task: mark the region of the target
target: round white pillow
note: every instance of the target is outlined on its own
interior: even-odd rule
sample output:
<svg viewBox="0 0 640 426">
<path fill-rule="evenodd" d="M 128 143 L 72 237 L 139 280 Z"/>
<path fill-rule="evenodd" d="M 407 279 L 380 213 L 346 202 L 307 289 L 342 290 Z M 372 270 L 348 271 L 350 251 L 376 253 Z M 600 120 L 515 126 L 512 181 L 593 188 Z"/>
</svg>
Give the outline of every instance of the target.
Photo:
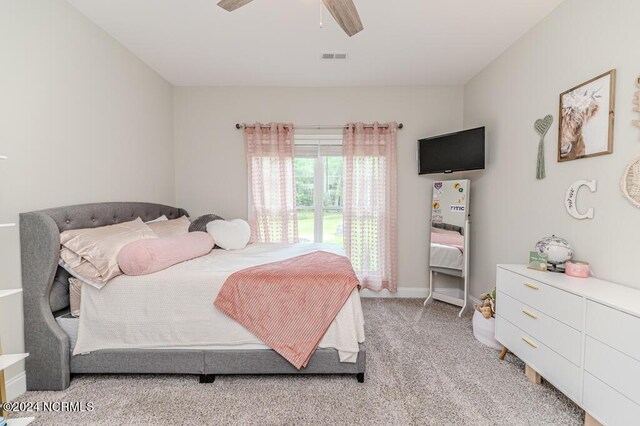
<svg viewBox="0 0 640 426">
<path fill-rule="evenodd" d="M 229 221 L 221 220 L 216 220 L 209 222 L 206 226 L 207 231 L 213 238 L 216 245 L 226 250 L 235 250 L 245 248 L 250 239 L 251 232 L 249 224 L 245 220 L 239 219 L 234 219 Z"/>
</svg>

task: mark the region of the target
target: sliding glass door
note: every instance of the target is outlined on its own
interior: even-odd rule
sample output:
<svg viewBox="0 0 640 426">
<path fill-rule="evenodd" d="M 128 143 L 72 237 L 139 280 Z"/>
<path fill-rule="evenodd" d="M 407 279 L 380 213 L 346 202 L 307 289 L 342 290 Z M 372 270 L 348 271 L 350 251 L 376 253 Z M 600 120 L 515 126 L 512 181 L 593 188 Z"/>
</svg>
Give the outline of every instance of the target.
<svg viewBox="0 0 640 426">
<path fill-rule="evenodd" d="M 296 140 L 296 157 L 294 165 L 294 170 L 296 185 L 296 203 L 297 207 L 299 236 L 301 242 L 308 242 L 337 244 L 342 246 L 343 242 L 343 159 L 341 155 L 341 140 L 334 137 L 329 140 Z"/>
</svg>

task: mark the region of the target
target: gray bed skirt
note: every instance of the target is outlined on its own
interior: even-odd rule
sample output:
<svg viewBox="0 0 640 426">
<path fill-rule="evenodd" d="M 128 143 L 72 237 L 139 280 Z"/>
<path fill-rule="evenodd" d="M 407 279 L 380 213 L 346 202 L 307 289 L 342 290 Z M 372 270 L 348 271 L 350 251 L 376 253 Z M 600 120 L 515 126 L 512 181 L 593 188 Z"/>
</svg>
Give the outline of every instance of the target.
<svg viewBox="0 0 640 426">
<path fill-rule="evenodd" d="M 306 368 L 298 370 L 273 350 L 262 349 L 250 350 L 229 350 L 145 349 L 101 350 L 89 354 L 72 356 L 70 363 L 70 373 L 144 373 L 167 374 L 196 374 L 219 375 L 250 374 L 353 374 L 364 373 L 366 352 L 365 347 L 361 343 L 357 363 L 343 363 L 339 361 L 338 351 L 329 348 L 317 349 Z"/>
<path fill-rule="evenodd" d="M 366 363 L 366 349 L 362 344 L 356 363 L 341 363 L 336 349 L 317 349 L 306 368 L 298 370 L 273 350 L 131 349 L 94 351 L 90 354 L 71 356 L 69 338 L 55 320 L 56 313 L 69 308 L 68 273 L 58 266 L 61 232 L 70 229 L 90 228 L 129 221 L 138 217 L 147 222 L 165 214 L 170 220 L 187 214 L 186 210 L 159 204 L 132 202 L 111 202 L 62 207 L 20 214 L 20 232 L 26 351 L 31 355 L 26 360 L 27 390 L 64 390 L 69 386 L 71 373 L 135 373 L 221 375 L 234 374 L 356 374 L 359 381 L 363 380 Z"/>
</svg>

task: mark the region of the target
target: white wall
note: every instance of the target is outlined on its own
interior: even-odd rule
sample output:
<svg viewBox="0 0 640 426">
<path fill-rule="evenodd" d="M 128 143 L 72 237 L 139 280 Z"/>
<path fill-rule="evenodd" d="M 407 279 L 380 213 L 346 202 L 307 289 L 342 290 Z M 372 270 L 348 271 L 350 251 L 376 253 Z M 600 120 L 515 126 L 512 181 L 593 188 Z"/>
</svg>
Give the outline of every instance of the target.
<svg viewBox="0 0 640 426">
<path fill-rule="evenodd" d="M 591 262 L 593 270 L 598 277 L 640 288 L 638 269 L 638 244 L 640 240 L 640 212 L 621 196 L 619 180 L 627 162 L 640 154 L 640 130 L 629 122 L 639 114 L 632 112 L 632 96 L 636 89 L 635 80 L 640 73 L 639 32 L 640 2 L 625 0 L 567 0 L 464 87 L 464 126 L 487 125 L 489 157 L 488 168 L 474 180 L 472 203 L 474 222 L 472 238 L 472 294 L 477 295 L 495 286 L 495 263 L 526 263 L 528 252 L 541 237 L 553 234 L 566 238 L 575 248 L 575 258 Z M 614 154 L 562 163 L 556 161 L 559 93 L 613 68 L 617 69 Z M 579 221 L 567 215 L 563 202 L 567 187 L 577 179 L 598 179 L 598 191 L 593 194 L 583 188 L 579 196 L 579 209 L 595 207 L 595 219 Z M 535 173 L 538 137 L 533 128 L 533 121 L 548 114 L 554 115 L 554 125 L 547 135 L 545 149 L 547 178 L 536 182 Z"/>
<path fill-rule="evenodd" d="M 418 138 L 459 129 L 462 124 L 462 88 L 446 87 L 361 87 L 335 88 L 231 87 L 175 87 L 174 92 L 174 117 L 176 177 L 176 202 L 194 215 L 213 212 L 227 218 L 247 217 L 247 177 L 243 133 L 234 127 L 235 123 L 259 121 L 285 121 L 297 124 L 340 124 L 352 121 L 399 121 L 406 126 L 398 132 L 399 248 L 399 287 L 423 287 L 427 286 L 428 226 L 431 191 L 430 178 L 418 176 L 416 162 L 416 142 Z"/>
<path fill-rule="evenodd" d="M 103 201 L 130 200 L 174 203 L 172 111 L 172 87 L 155 72 L 63 0 L 2 0 L 0 8 L 0 155 L 8 155 L 9 161 L 0 161 L 0 222 L 18 222 L 18 212 L 71 204 Z M 0 289 L 21 287 L 18 228 L 0 230 Z M 0 301 L 0 334 L 5 352 L 23 351 L 20 295 L 5 301 Z M 9 382 L 24 368 L 20 366 L 6 373 Z M 10 311 L 15 313 L 12 322 L 4 318 Z"/>
</svg>

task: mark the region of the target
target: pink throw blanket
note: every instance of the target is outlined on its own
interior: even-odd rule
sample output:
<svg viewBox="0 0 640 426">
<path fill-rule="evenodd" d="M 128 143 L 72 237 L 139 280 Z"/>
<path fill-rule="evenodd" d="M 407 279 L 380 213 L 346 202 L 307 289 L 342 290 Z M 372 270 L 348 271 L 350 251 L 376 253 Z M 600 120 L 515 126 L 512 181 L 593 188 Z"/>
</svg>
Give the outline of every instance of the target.
<svg viewBox="0 0 640 426">
<path fill-rule="evenodd" d="M 232 274 L 225 282 L 214 303 L 216 307 L 242 325 L 299 369 L 306 366 L 328 328 L 354 289 L 360 285 L 348 258 L 327 252 L 319 251 L 289 259 L 245 269 Z"/>
<path fill-rule="evenodd" d="M 464 237 L 458 233 L 438 233 L 432 232 L 431 237 L 431 242 L 443 245 L 451 246 L 456 248 L 462 253 L 464 249 Z"/>
</svg>

